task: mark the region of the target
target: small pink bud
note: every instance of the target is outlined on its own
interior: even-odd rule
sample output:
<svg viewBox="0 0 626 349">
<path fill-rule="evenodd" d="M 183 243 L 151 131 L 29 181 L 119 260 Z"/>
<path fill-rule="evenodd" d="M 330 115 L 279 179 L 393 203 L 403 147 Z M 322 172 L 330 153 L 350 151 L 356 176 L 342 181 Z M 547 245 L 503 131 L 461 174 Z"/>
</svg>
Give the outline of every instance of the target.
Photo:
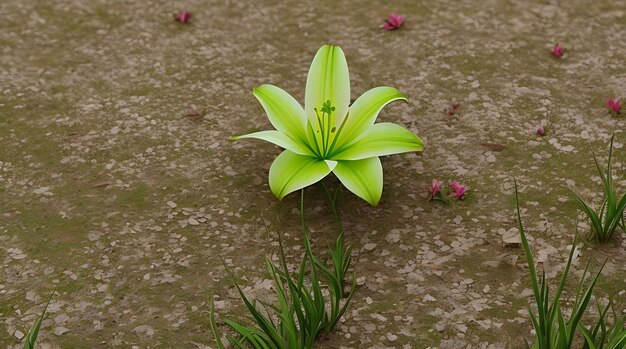
<svg viewBox="0 0 626 349">
<path fill-rule="evenodd" d="M 454 180 L 450 181 L 450 186 L 452 190 L 454 195 L 457 199 L 462 200 L 463 196 L 466 194 L 467 190 L 466 186 Z"/>
<path fill-rule="evenodd" d="M 448 108 L 444 109 L 444 113 L 448 115 L 448 116 L 452 116 L 455 115 L 455 111 L 460 107 L 460 103 L 456 102 L 454 103 L 452 103 Z"/>
<path fill-rule="evenodd" d="M 395 14 L 390 14 L 386 20 L 385 19 L 385 23 L 383 26 L 384 29 L 389 31 L 400 28 L 403 25 L 404 21 L 404 16 L 399 15 Z"/>
<path fill-rule="evenodd" d="M 186 11 L 182 11 L 179 13 L 174 15 L 174 19 L 179 22 L 182 23 L 188 23 L 190 20 L 192 16 L 192 15 L 190 12 Z"/>
<path fill-rule="evenodd" d="M 428 189 L 428 192 L 431 197 L 433 197 L 438 194 L 441 190 L 441 187 L 443 183 L 442 181 L 439 181 L 435 179 L 434 178 L 431 185 Z"/>
<path fill-rule="evenodd" d="M 543 125 L 542 125 L 538 127 L 536 131 L 537 135 L 543 136 L 545 134 L 545 130 Z"/>
<path fill-rule="evenodd" d="M 558 58 L 561 58 L 564 54 L 564 50 L 560 47 L 561 46 L 557 43 L 551 51 L 552 55 L 553 55 Z"/>
<path fill-rule="evenodd" d="M 606 101 L 606 105 L 609 110 L 614 113 L 619 113 L 621 109 L 621 105 L 619 99 L 617 98 L 608 98 Z"/>
</svg>

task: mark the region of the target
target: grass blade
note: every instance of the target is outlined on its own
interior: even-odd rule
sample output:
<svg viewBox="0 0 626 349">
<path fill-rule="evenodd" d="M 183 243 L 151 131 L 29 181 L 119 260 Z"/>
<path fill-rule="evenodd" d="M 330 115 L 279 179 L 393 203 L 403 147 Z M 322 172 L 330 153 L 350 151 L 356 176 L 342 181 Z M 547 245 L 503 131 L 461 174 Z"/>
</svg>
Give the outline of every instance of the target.
<svg viewBox="0 0 626 349">
<path fill-rule="evenodd" d="M 36 340 L 46 313 L 48 307 L 54 294 L 54 290 L 50 295 L 42 313 L 26 336 L 23 349 L 35 349 Z"/>
</svg>

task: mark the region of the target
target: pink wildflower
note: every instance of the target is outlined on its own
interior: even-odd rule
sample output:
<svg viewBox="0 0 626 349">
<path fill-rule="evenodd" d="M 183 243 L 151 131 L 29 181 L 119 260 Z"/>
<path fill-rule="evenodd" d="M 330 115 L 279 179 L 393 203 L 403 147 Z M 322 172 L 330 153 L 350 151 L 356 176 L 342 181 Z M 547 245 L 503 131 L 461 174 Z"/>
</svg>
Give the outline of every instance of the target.
<svg viewBox="0 0 626 349">
<path fill-rule="evenodd" d="M 399 15 L 395 14 L 390 14 L 386 20 L 385 19 L 385 23 L 383 27 L 384 29 L 389 31 L 400 28 L 403 25 L 404 21 L 404 16 Z"/>
<path fill-rule="evenodd" d="M 536 131 L 537 135 L 543 136 L 545 134 L 545 130 L 543 125 L 542 125 L 538 127 Z"/>
<path fill-rule="evenodd" d="M 620 102 L 618 98 L 608 98 L 606 101 L 606 105 L 608 109 L 614 113 L 618 114 L 621 108 Z"/>
<path fill-rule="evenodd" d="M 428 188 L 428 192 L 431 197 L 433 197 L 439 193 L 440 193 L 443 182 L 435 179 L 433 179 L 432 185 Z"/>
<path fill-rule="evenodd" d="M 450 181 L 450 186 L 452 190 L 454 195 L 457 199 L 462 200 L 463 196 L 466 194 L 467 190 L 466 186 L 454 180 Z"/>
<path fill-rule="evenodd" d="M 560 47 L 561 46 L 557 43 L 551 51 L 552 55 L 553 55 L 558 58 L 561 58 L 564 54 L 564 50 Z"/>
<path fill-rule="evenodd" d="M 179 22 L 184 23 L 188 23 L 190 20 L 192 15 L 190 12 L 186 11 L 182 11 L 179 13 L 174 15 L 174 19 Z"/>
<path fill-rule="evenodd" d="M 448 116 L 452 116 L 455 115 L 455 111 L 459 108 L 460 108 L 460 103 L 458 102 L 454 102 L 456 103 L 453 103 L 446 109 L 444 111 Z"/>
</svg>

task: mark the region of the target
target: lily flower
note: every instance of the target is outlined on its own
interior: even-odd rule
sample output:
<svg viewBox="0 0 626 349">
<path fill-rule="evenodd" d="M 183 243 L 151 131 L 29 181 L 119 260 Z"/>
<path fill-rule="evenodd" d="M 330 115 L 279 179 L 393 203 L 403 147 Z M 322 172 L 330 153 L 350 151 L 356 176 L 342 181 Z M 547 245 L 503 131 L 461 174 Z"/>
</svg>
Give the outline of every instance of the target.
<svg viewBox="0 0 626 349">
<path fill-rule="evenodd" d="M 454 180 L 450 181 L 450 186 L 452 190 L 454 195 L 457 199 L 462 200 L 463 196 L 466 194 L 467 190 L 466 186 Z"/>
<path fill-rule="evenodd" d="M 346 188 L 372 205 L 377 205 L 382 194 L 383 182 L 383 172 L 379 156 L 423 150 L 423 143 L 420 138 L 407 129 L 392 123 L 375 123 L 380 110 L 390 102 L 407 98 L 393 87 L 376 87 L 364 93 L 350 106 L 350 85 L 348 67 L 343 51 L 337 46 L 325 45 L 319 49 L 312 62 L 307 78 L 304 109 L 291 95 L 276 86 L 265 84 L 254 89 L 253 93 L 265 110 L 270 122 L 276 129 L 231 137 L 230 139 L 256 138 L 273 143 L 285 149 L 273 162 L 269 171 L 269 186 L 274 195 L 280 200 L 290 193 L 315 183 L 333 172 Z"/>
<path fill-rule="evenodd" d="M 385 23 L 383 26 L 384 29 L 389 31 L 400 28 L 403 25 L 404 21 L 404 16 L 399 15 L 395 14 L 390 14 L 386 20 L 385 19 Z"/>
<path fill-rule="evenodd" d="M 174 15 L 174 19 L 179 22 L 184 23 L 188 23 L 190 20 L 192 15 L 190 12 L 186 11 L 182 11 L 179 13 Z"/>
<path fill-rule="evenodd" d="M 606 101 L 606 105 L 608 109 L 614 113 L 618 114 L 621 108 L 620 102 L 618 98 L 608 98 Z"/>
<path fill-rule="evenodd" d="M 558 43 L 553 47 L 553 48 L 551 51 L 552 55 L 553 55 L 558 58 L 560 58 L 564 55 L 564 51 L 563 50 Z"/>
</svg>

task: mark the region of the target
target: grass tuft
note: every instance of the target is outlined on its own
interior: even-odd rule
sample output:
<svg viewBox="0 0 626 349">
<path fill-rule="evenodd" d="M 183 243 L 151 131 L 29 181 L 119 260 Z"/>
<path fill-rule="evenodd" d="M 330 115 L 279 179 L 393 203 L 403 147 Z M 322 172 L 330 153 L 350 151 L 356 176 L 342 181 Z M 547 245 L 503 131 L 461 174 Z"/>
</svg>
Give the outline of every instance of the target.
<svg viewBox="0 0 626 349">
<path fill-rule="evenodd" d="M 228 341 L 236 348 L 274 349 L 293 348 L 311 349 L 319 332 L 330 332 L 344 314 L 356 289 L 356 279 L 353 274 L 350 290 L 345 296 L 344 291 L 344 283 L 351 260 L 351 246 L 344 247 L 343 235 L 341 232 L 330 250 L 331 259 L 329 267 L 313 254 L 308 231 L 304 218 L 304 194 L 302 190 L 301 207 L 301 219 L 304 236 L 305 253 L 295 277 L 289 272 L 281 238 L 279 237 L 280 263 L 276 265 L 267 257 L 265 262 L 267 271 L 274 283 L 276 299 L 274 303 L 259 301 L 251 301 L 243 292 L 229 267 L 225 267 L 239 293 L 251 317 L 249 324 L 243 324 L 226 318 L 224 322 L 236 334 L 227 336 Z M 218 330 L 214 307 L 212 305 L 210 315 L 211 329 L 215 338 L 218 349 L 225 349 Z M 328 300 L 322 289 L 322 280 L 328 284 Z M 335 200 L 330 200 L 335 212 Z"/>
<path fill-rule="evenodd" d="M 524 231 L 520 213 L 519 198 L 516 183 L 515 185 L 517 218 L 518 226 L 530 273 L 532 287 L 537 309 L 536 315 L 529 306 L 529 311 L 535 332 L 535 339 L 532 346 L 527 345 L 528 348 L 537 349 L 567 349 L 572 347 L 582 316 L 586 311 L 594 288 L 604 266 L 604 264 L 591 280 L 589 284 L 585 287 L 589 266 L 588 262 L 579 282 L 572 312 L 567 320 L 560 307 L 562 292 L 567 280 L 576 245 L 575 238 L 564 270 L 552 300 L 550 296 L 550 288 L 546 280 L 545 271 L 543 271 L 539 280 L 531 251 Z"/>
<path fill-rule="evenodd" d="M 608 161 L 606 172 L 602 169 L 594 153 L 592 152 L 595 164 L 603 185 L 604 193 L 604 199 L 598 211 L 595 210 L 570 189 L 578 206 L 585 214 L 591 222 L 591 233 L 590 240 L 596 240 L 600 242 L 609 242 L 613 236 L 615 231 L 618 226 L 624 230 L 624 211 L 626 207 L 626 192 L 619 200 L 615 190 L 612 175 L 612 158 L 614 135 L 612 135 L 610 143 Z"/>
</svg>

